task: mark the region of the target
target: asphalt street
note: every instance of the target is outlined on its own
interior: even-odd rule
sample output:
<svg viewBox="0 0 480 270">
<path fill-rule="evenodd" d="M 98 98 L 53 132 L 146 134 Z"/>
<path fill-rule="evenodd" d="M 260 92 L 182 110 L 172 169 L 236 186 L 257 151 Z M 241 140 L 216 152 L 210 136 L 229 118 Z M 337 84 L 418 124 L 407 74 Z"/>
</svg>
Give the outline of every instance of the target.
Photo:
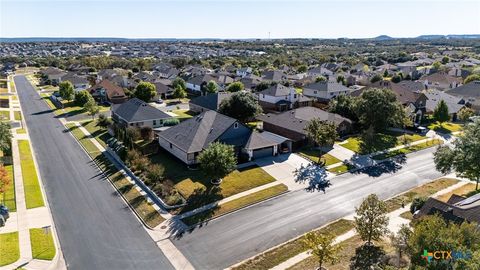
<svg viewBox="0 0 480 270">
<path fill-rule="evenodd" d="M 192 264 L 197 269 L 223 269 L 272 247 L 339 218 L 352 214 L 355 207 L 359 205 L 363 199 L 371 193 L 375 193 L 382 199 L 386 199 L 442 176 L 434 169 L 433 158 L 433 148 L 408 155 L 407 162 L 399 166 L 388 166 L 382 169 L 378 168 L 355 174 L 348 173 L 333 179 L 331 187 L 325 192 L 307 192 L 303 190 L 296 191 L 213 220 L 207 224 L 179 236 L 173 242 Z"/>
<path fill-rule="evenodd" d="M 170 263 L 145 231 L 141 224 L 123 201 L 70 134 L 64 130 L 62 125 L 35 91 L 23 75 L 14 78 L 17 90 L 42 179 L 45 186 L 49 202 L 68 269 L 113 269 L 174 269 Z"/>
</svg>

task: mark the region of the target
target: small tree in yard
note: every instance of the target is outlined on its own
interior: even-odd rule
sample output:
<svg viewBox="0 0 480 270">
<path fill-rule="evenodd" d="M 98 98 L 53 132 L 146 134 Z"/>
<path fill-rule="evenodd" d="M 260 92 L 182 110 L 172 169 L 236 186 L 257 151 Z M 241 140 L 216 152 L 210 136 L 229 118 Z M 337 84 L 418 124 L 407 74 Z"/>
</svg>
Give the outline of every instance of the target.
<svg viewBox="0 0 480 270">
<path fill-rule="evenodd" d="M 259 104 L 257 98 L 252 94 L 248 92 L 240 92 L 232 94 L 230 98 L 223 100 L 220 105 L 219 112 L 226 115 L 239 120 L 245 122 L 261 113 L 262 109 Z"/>
<path fill-rule="evenodd" d="M 209 81 L 206 86 L 206 91 L 209 93 L 216 93 L 218 90 L 218 86 L 215 81 L 211 80 L 213 81 Z"/>
<path fill-rule="evenodd" d="M 463 135 L 458 137 L 453 143 L 454 147 L 453 149 L 448 146 L 440 146 L 434 154 L 434 161 L 437 170 L 445 174 L 449 173 L 454 169 L 459 176 L 475 181 L 476 181 L 476 190 L 478 190 L 478 186 L 480 179 L 480 119 L 471 124 L 466 126 Z"/>
<path fill-rule="evenodd" d="M 402 257 L 404 252 L 408 249 L 408 242 L 412 232 L 407 224 L 402 224 L 396 235 L 392 233 L 390 237 L 392 245 L 396 250 L 398 254 L 398 262 L 397 266 L 400 266 L 400 261 Z"/>
<path fill-rule="evenodd" d="M 200 162 L 200 166 L 204 173 L 209 177 L 210 177 L 213 184 L 219 184 L 224 177 L 236 169 L 237 162 L 233 146 L 228 145 L 217 142 L 213 142 L 203 151 L 202 151 L 198 157 L 198 161 Z"/>
<path fill-rule="evenodd" d="M 70 101 L 74 99 L 74 89 L 73 84 L 69 81 L 64 81 L 59 84 L 59 93 L 62 98 L 68 101 Z"/>
<path fill-rule="evenodd" d="M 156 88 L 154 84 L 147 82 L 141 82 L 136 86 L 134 94 L 137 98 L 145 102 L 149 102 L 156 94 Z"/>
<path fill-rule="evenodd" d="M 0 192 L 2 195 L 2 204 L 5 204 L 5 194 L 7 190 L 8 190 L 11 183 L 11 180 L 4 166 L 2 165 L 0 165 Z"/>
<path fill-rule="evenodd" d="M 360 236 L 362 240 L 367 242 L 368 245 L 372 245 L 372 241 L 376 241 L 381 239 L 388 231 L 388 227 L 387 229 L 389 219 L 386 215 L 387 209 L 386 204 L 378 198 L 376 194 L 371 194 L 364 200 L 360 206 L 356 208 L 355 227 Z"/>
<path fill-rule="evenodd" d="M 433 115 L 434 119 L 440 123 L 441 125 L 445 122 L 449 120 L 450 120 L 449 112 L 448 107 L 445 101 L 443 100 L 441 100 L 437 105 L 434 110 Z"/>
<path fill-rule="evenodd" d="M 89 92 L 85 90 L 83 90 L 75 93 L 74 97 L 74 101 L 75 105 L 82 107 L 83 107 L 85 103 L 87 103 L 90 99 L 94 99 L 93 98 Z"/>
<path fill-rule="evenodd" d="M 465 123 L 466 122 L 470 119 L 469 118 L 475 115 L 475 111 L 473 109 L 466 107 L 464 107 L 459 111 L 457 115 L 458 115 L 458 119 Z"/>
<path fill-rule="evenodd" d="M 105 129 L 111 125 L 113 124 L 112 120 L 105 115 L 104 114 L 100 114 L 97 121 L 97 125 L 104 129 Z"/>
<path fill-rule="evenodd" d="M 95 115 L 99 113 L 100 109 L 93 98 L 91 98 L 86 104 L 85 102 L 84 108 L 91 117 L 92 115 L 92 119 L 95 119 Z"/>
<path fill-rule="evenodd" d="M 334 244 L 335 236 L 328 233 L 324 234 L 317 232 L 310 232 L 305 235 L 303 240 L 303 244 L 306 249 L 310 250 L 310 252 L 317 260 L 320 270 L 325 269 L 322 267 L 325 262 L 333 264 L 339 261 L 337 254 L 341 250 L 340 246 Z"/>
<path fill-rule="evenodd" d="M 146 174 L 146 176 L 149 180 L 153 182 L 157 182 L 163 180 L 164 176 L 164 167 L 157 164 L 151 164 L 148 168 Z"/>
<path fill-rule="evenodd" d="M 0 150 L 3 152 L 5 152 L 9 150 L 10 149 L 12 136 L 11 131 L 11 127 L 9 123 L 7 122 L 0 122 Z"/>
<path fill-rule="evenodd" d="M 238 92 L 243 90 L 244 88 L 244 87 L 243 83 L 239 82 L 234 82 L 229 85 L 228 86 L 226 89 L 227 92 Z"/>
<path fill-rule="evenodd" d="M 184 98 L 188 95 L 187 94 L 186 90 L 179 85 L 178 85 L 174 87 L 173 97 L 178 99 L 180 102 L 180 99 Z"/>
<path fill-rule="evenodd" d="M 308 138 L 316 144 L 320 146 L 329 146 L 333 145 L 338 137 L 336 127 L 334 123 L 326 121 L 323 121 L 317 118 L 314 118 L 308 122 L 305 128 L 306 133 Z M 319 151 L 319 163 L 322 157 L 322 153 L 323 152 Z"/>
</svg>

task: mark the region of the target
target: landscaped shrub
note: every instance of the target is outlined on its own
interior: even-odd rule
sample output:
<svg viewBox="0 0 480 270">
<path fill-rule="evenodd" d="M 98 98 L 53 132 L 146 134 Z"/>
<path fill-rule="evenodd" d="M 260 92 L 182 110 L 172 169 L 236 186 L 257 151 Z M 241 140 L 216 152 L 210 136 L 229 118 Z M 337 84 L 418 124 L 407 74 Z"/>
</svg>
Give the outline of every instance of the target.
<svg viewBox="0 0 480 270">
<path fill-rule="evenodd" d="M 411 204 L 410 208 L 410 212 L 413 214 L 418 210 L 423 207 L 427 199 L 428 198 L 422 197 L 417 197 L 415 198 L 414 198 Z"/>
<path fill-rule="evenodd" d="M 163 125 L 166 126 L 174 126 L 180 123 L 180 121 L 176 118 L 172 118 L 164 120 Z"/>
<path fill-rule="evenodd" d="M 164 176 L 164 167 L 159 165 L 160 164 L 153 164 L 149 165 L 147 170 L 146 173 L 146 178 L 151 181 L 154 182 L 163 180 Z"/>
<path fill-rule="evenodd" d="M 146 171 L 150 164 L 150 160 L 147 158 L 142 156 L 142 157 L 135 159 L 130 162 L 132 171 L 139 175 L 142 174 Z"/>
<path fill-rule="evenodd" d="M 169 204 L 170 205 L 175 205 L 183 203 L 183 199 L 179 193 L 175 190 L 174 192 L 165 198 L 165 203 Z"/>
<path fill-rule="evenodd" d="M 128 150 L 126 154 L 126 159 L 125 159 L 127 166 L 131 166 L 132 161 L 140 158 L 140 154 L 137 150 L 133 149 L 132 150 Z"/>
</svg>

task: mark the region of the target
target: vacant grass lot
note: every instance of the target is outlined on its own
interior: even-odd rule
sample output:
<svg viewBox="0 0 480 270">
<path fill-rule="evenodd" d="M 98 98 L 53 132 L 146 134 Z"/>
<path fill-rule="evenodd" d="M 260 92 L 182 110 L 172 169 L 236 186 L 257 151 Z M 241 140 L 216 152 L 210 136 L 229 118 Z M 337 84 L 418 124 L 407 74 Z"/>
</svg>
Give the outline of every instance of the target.
<svg viewBox="0 0 480 270">
<path fill-rule="evenodd" d="M 52 234 L 52 231 L 47 234 L 44 233 L 44 229 L 40 228 L 34 228 L 30 230 L 30 234 L 31 246 L 32 254 L 34 259 L 48 260 L 52 260 L 55 256 L 56 250 Z"/>
<path fill-rule="evenodd" d="M 325 162 L 325 166 L 328 166 L 336 163 L 340 163 L 342 161 L 327 153 L 322 153 L 321 150 L 316 149 L 312 148 L 303 148 L 305 149 L 301 149 L 298 153 L 302 156 L 316 163 L 320 162 L 318 161 Z M 321 159 L 320 157 L 321 154 Z"/>
<path fill-rule="evenodd" d="M 13 169 L 13 165 L 5 165 L 5 168 L 8 174 L 9 180 L 10 178 L 10 183 L 8 186 L 4 195 L 4 200 L 5 206 L 7 206 L 11 213 L 16 211 L 15 186 Z"/>
<path fill-rule="evenodd" d="M 16 121 L 20 121 L 22 120 L 22 116 L 20 111 L 14 111 L 14 118 Z"/>
<path fill-rule="evenodd" d="M 405 205 L 412 202 L 414 198 L 419 197 L 429 197 L 437 192 L 455 184 L 460 181 L 456 179 L 446 178 L 442 178 L 415 188 L 407 192 L 390 199 L 386 201 L 387 208 L 387 212 L 391 212 L 398 209 L 402 206 L 402 201 Z"/>
<path fill-rule="evenodd" d="M 361 136 L 357 136 L 349 137 L 346 143 L 340 145 L 359 154 L 367 154 L 392 148 L 404 144 L 404 138 L 411 142 L 421 140 L 427 138 L 417 134 L 409 134 L 405 135 L 401 133 L 388 131 L 389 132 L 375 134 L 372 142 L 368 144 L 363 141 Z"/>
<path fill-rule="evenodd" d="M 472 183 L 468 183 L 468 184 L 462 186 L 442 195 L 438 196 L 437 199 L 444 202 L 447 202 L 453 194 L 466 197 L 472 192 L 475 191 L 476 184 Z"/>
<path fill-rule="evenodd" d="M 443 143 L 443 141 L 439 139 L 434 139 L 425 142 L 400 149 L 392 151 L 386 153 L 373 156 L 372 158 L 376 160 L 381 160 L 393 157 L 399 155 L 403 155 L 411 153 L 417 151 L 432 147 L 439 145 Z"/>
<path fill-rule="evenodd" d="M 233 268 L 233 270 L 260 270 L 269 269 L 307 250 L 303 245 L 304 234 L 298 238 L 294 240 L 288 242 L 262 254 L 255 257 L 238 266 Z M 327 232 L 337 236 L 341 235 L 349 231 L 354 228 L 353 221 L 343 219 L 339 220 L 317 230 L 322 233 L 326 233 Z"/>
<path fill-rule="evenodd" d="M 8 233 L 0 234 L 0 266 L 8 265 L 17 261 L 20 257 L 19 243 L 18 232 L 10 232 L 12 233 Z"/>
<path fill-rule="evenodd" d="M 27 209 L 39 207 L 44 206 L 43 198 L 37 174 L 35 167 L 34 162 L 29 143 L 29 141 L 25 140 L 19 140 L 18 144 L 20 155 L 22 173 L 25 192 L 25 197 L 26 205 Z"/>
<path fill-rule="evenodd" d="M 152 205 L 148 203 L 144 196 L 137 190 L 134 187 L 126 177 L 109 161 L 80 129 L 72 124 L 67 124 L 67 127 L 74 136 L 85 148 L 90 156 L 110 180 L 116 188 L 132 206 L 143 221 L 150 227 L 155 227 L 164 221 L 163 217 L 154 209 Z"/>
<path fill-rule="evenodd" d="M 187 225 L 191 226 L 209 219 L 217 217 L 236 210 L 247 206 L 267 199 L 283 193 L 288 191 L 288 187 L 283 184 L 279 184 L 253 193 L 231 201 L 217 206 L 213 208 L 199 213 L 183 219 L 181 220 Z"/>
</svg>

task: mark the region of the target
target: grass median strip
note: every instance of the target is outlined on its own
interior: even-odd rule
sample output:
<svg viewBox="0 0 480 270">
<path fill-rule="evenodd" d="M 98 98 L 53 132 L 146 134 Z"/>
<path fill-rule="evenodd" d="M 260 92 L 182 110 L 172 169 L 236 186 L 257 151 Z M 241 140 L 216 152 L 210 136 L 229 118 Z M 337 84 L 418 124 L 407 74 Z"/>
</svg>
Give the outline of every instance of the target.
<svg viewBox="0 0 480 270">
<path fill-rule="evenodd" d="M 8 233 L 0 234 L 0 266 L 8 265 L 15 262 L 20 258 L 19 241 L 18 232 L 10 232 L 12 233 Z"/>
<path fill-rule="evenodd" d="M 5 168 L 8 174 L 8 176 L 11 181 L 5 193 L 5 200 L 4 202 L 10 211 L 11 212 L 15 212 L 16 210 L 15 191 L 15 186 L 13 169 L 13 165 L 5 165 Z"/>
<path fill-rule="evenodd" d="M 304 234 L 302 236 L 294 240 L 288 242 L 270 250 L 247 261 L 240 265 L 231 269 L 238 270 L 257 270 L 270 269 L 291 258 L 303 252 L 307 251 L 303 244 Z M 322 233 L 328 232 L 336 236 L 341 235 L 349 231 L 354 228 L 353 221 L 345 220 L 346 219 L 341 219 L 317 230 Z"/>
<path fill-rule="evenodd" d="M 35 208 L 44 206 L 44 202 L 38 178 L 37 172 L 35 167 L 33 158 L 30 146 L 29 141 L 25 140 L 19 140 L 18 144 L 20 155 L 21 165 L 25 194 L 25 198 L 27 209 Z"/>
<path fill-rule="evenodd" d="M 328 169 L 328 171 L 332 173 L 339 174 L 343 173 L 355 168 L 355 166 L 348 164 L 343 163 L 342 165 L 336 166 L 332 168 Z"/>
<path fill-rule="evenodd" d="M 376 160 L 382 160 L 393 157 L 399 155 L 403 155 L 411 153 L 417 151 L 432 147 L 439 145 L 443 143 L 443 141 L 439 139 L 434 139 L 422 143 L 403 148 L 385 153 L 374 156 L 372 158 Z"/>
<path fill-rule="evenodd" d="M 146 199 L 124 175 L 108 160 L 82 131 L 74 124 L 67 124 L 66 126 L 73 135 L 83 146 L 91 157 L 110 180 L 116 188 L 135 210 L 143 221 L 152 228 L 155 227 L 164 221 L 164 219 Z"/>
<path fill-rule="evenodd" d="M 16 121 L 20 121 L 22 120 L 22 116 L 20 111 L 14 111 L 14 118 Z"/>
<path fill-rule="evenodd" d="M 287 191 L 288 187 L 283 184 L 279 184 L 253 193 L 234 200 L 230 201 L 194 215 L 181 219 L 184 223 L 190 226 L 204 221 L 209 219 L 214 218 L 233 211 L 247 206 L 267 199 L 283 193 Z"/>
<path fill-rule="evenodd" d="M 56 251 L 54 242 L 53 237 L 51 232 L 45 233 L 44 229 L 40 228 L 34 228 L 30 230 L 30 235 L 31 247 L 32 255 L 34 259 L 51 260 L 55 257 Z"/>
</svg>

